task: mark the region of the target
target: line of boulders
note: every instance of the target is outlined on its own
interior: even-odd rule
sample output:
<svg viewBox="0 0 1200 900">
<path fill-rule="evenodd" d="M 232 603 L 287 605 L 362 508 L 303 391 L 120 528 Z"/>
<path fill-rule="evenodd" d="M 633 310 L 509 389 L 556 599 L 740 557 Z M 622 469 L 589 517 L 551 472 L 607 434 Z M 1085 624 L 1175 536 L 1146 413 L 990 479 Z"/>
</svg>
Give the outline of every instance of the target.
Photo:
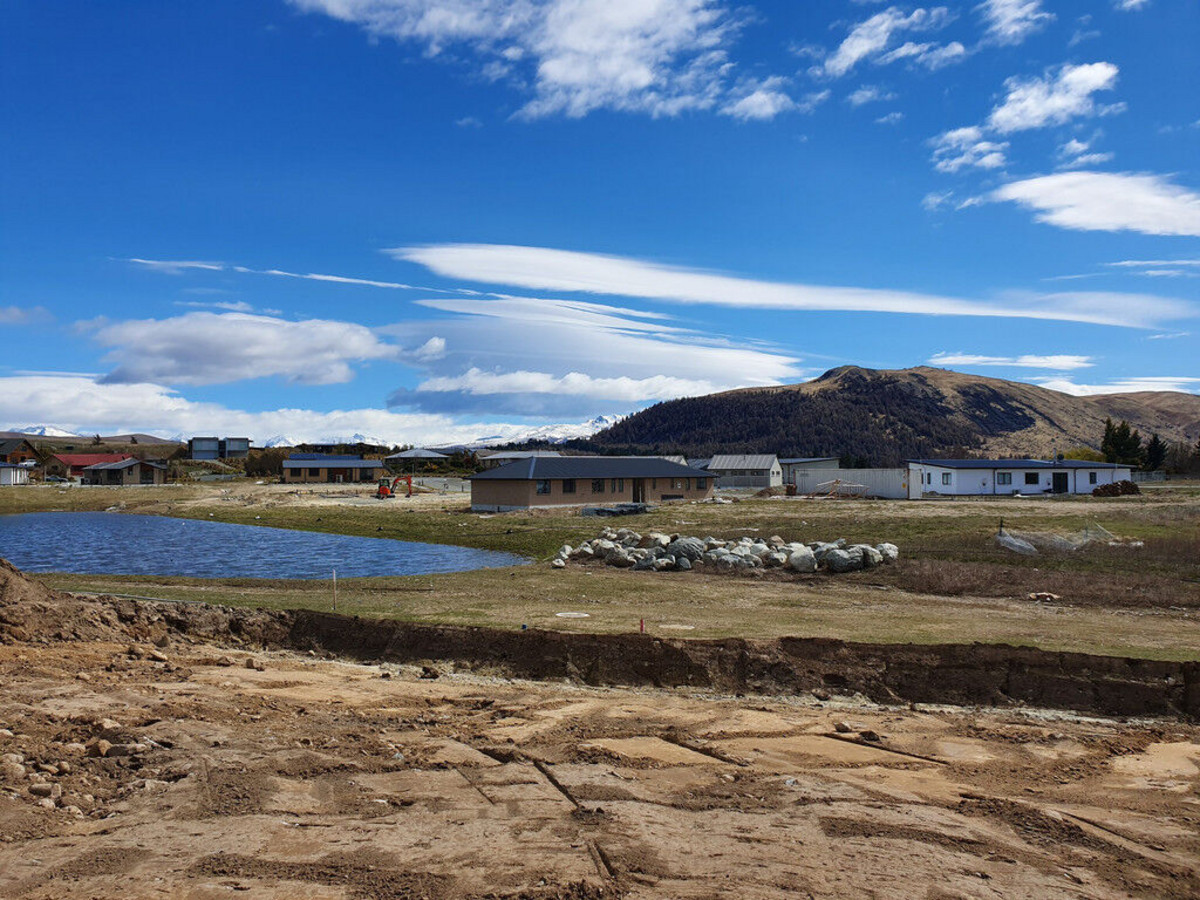
<svg viewBox="0 0 1200 900">
<path fill-rule="evenodd" d="M 831 542 L 787 542 L 777 535 L 766 539 L 745 536 L 735 541 L 653 532 L 642 534 L 627 528 L 614 529 L 603 529 L 598 537 L 574 547 L 563 545 L 550 564 L 555 568 L 564 568 L 569 561 L 600 561 L 610 566 L 638 571 L 687 571 L 700 566 L 722 574 L 762 569 L 783 569 L 801 573 L 812 573 L 822 568 L 834 573 L 856 571 L 894 562 L 899 556 L 898 546 L 890 543 L 849 545 L 841 538 Z"/>
</svg>

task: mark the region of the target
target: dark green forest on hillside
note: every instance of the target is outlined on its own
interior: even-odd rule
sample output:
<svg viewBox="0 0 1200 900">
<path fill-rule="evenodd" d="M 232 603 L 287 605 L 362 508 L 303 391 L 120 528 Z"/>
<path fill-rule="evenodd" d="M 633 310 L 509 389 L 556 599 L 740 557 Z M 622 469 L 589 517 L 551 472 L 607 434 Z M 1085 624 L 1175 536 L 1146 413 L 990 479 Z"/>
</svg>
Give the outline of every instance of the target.
<svg viewBox="0 0 1200 900">
<path fill-rule="evenodd" d="M 999 395 L 969 397 L 971 424 L 944 403 L 939 392 L 908 379 L 872 378 L 848 385 L 844 376 L 839 389 L 808 394 L 794 391 L 743 392 L 661 402 L 574 446 L 581 450 L 707 456 L 717 453 L 775 453 L 782 457 L 834 456 L 853 466 L 896 466 L 909 457 L 970 455 L 982 445 L 981 434 L 1001 433 L 1027 426 L 1033 420 L 1024 409 L 996 402 Z"/>
</svg>

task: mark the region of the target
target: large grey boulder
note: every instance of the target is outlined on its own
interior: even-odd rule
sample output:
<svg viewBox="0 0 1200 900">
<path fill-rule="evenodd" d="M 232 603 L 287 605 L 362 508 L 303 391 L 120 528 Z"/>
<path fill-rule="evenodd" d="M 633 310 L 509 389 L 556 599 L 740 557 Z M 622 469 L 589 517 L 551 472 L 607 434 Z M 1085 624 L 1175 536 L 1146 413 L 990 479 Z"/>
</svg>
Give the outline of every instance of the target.
<svg viewBox="0 0 1200 900">
<path fill-rule="evenodd" d="M 858 550 L 861 554 L 863 568 L 868 569 L 873 568 L 882 563 L 883 559 L 881 552 L 874 547 L 869 545 L 862 544 L 854 545 L 850 550 Z"/>
<path fill-rule="evenodd" d="M 692 561 L 699 559 L 705 554 L 705 544 L 697 538 L 691 537 L 680 537 L 670 543 L 666 548 L 667 553 L 678 558 L 682 557 Z"/>
<path fill-rule="evenodd" d="M 621 568 L 628 568 L 633 566 L 635 561 L 628 551 L 623 548 L 617 547 L 606 559 L 606 563 L 611 566 Z"/>
<path fill-rule="evenodd" d="M 876 549 L 881 555 L 883 562 L 889 564 L 894 562 L 898 559 L 899 553 L 899 548 L 894 544 L 886 542 L 876 545 Z"/>
<path fill-rule="evenodd" d="M 815 571 L 817 567 L 817 560 L 813 551 L 807 547 L 801 545 L 793 550 L 787 558 L 787 566 L 794 571 L 801 573 L 810 573 Z"/>
<path fill-rule="evenodd" d="M 831 572 L 842 573 L 860 570 L 863 568 L 863 553 L 857 548 L 853 547 L 846 549 L 831 549 L 826 552 L 821 560 Z"/>
</svg>

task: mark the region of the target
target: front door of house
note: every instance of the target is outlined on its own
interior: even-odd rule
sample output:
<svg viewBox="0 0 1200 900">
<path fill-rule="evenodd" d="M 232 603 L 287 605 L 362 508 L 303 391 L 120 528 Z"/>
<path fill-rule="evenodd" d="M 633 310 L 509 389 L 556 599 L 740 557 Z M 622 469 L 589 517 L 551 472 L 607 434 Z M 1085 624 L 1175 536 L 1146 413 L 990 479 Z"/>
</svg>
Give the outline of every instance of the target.
<svg viewBox="0 0 1200 900">
<path fill-rule="evenodd" d="M 644 479 L 633 479 L 632 486 L 632 499 L 634 503 L 645 503 L 645 483 Z"/>
<path fill-rule="evenodd" d="M 1067 493 L 1069 490 L 1069 474 L 1066 472 L 1054 472 L 1052 475 L 1052 491 L 1057 494 L 1062 493 Z"/>
</svg>

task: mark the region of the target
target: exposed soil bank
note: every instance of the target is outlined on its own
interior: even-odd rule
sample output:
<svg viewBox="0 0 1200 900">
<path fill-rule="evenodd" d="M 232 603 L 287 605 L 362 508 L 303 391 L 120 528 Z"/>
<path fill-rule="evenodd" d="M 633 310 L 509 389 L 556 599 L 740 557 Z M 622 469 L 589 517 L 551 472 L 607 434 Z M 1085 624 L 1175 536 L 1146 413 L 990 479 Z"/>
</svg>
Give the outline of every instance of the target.
<svg viewBox="0 0 1200 900">
<path fill-rule="evenodd" d="M 597 635 L 403 623 L 305 611 L 282 612 L 66 595 L 47 590 L 0 560 L 0 643 L 76 640 L 119 640 L 160 641 L 170 636 L 271 648 L 321 650 L 364 661 L 409 662 L 443 660 L 474 668 L 487 668 L 530 679 L 566 678 L 594 685 L 690 686 L 731 693 L 785 694 L 805 691 L 860 692 L 876 701 L 998 706 L 1019 704 L 1107 715 L 1200 717 L 1200 662 L 1166 662 L 1048 651 L 1003 645 L 898 645 L 857 643 L 826 639 L 784 638 L 772 641 L 667 639 L 646 635 Z"/>
<path fill-rule="evenodd" d="M 783 638 L 774 641 L 665 639 L 646 635 L 590 635 L 540 631 L 506 631 L 488 628 L 426 625 L 361 619 L 299 610 L 294 615 L 287 641 L 292 648 L 324 650 L 358 659 L 403 662 L 443 659 L 467 665 L 498 668 L 522 678 L 568 678 L 594 685 L 694 686 L 726 692 L 776 694 L 806 691 L 860 692 L 877 701 L 999 706 L 1019 704 L 1109 715 L 1144 715 L 1200 718 L 1200 663 L 1155 661 L 1047 651 L 1004 645 L 899 645 L 856 643 L 827 639 Z"/>
</svg>

